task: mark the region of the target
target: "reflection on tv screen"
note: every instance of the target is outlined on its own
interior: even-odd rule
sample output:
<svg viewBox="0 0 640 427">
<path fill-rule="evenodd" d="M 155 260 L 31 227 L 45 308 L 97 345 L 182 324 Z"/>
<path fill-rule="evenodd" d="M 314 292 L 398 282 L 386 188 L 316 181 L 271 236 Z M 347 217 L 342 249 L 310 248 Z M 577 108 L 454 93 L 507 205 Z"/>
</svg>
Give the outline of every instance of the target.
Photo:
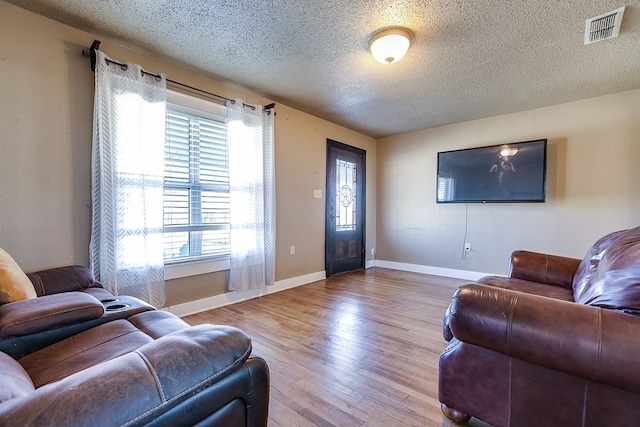
<svg viewBox="0 0 640 427">
<path fill-rule="evenodd" d="M 438 153 L 436 201 L 440 203 L 504 202 L 545 202 L 546 166 L 546 153 L 547 139 L 538 140 L 443 152 Z"/>
</svg>

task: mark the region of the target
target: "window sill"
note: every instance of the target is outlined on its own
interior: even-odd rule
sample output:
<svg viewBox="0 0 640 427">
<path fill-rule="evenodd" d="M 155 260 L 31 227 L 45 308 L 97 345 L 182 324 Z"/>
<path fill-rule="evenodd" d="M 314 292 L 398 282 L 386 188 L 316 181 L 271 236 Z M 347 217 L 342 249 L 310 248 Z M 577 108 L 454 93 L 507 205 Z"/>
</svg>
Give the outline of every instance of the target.
<svg viewBox="0 0 640 427">
<path fill-rule="evenodd" d="M 165 265 L 165 280 L 170 280 L 210 273 L 222 271 L 229 269 L 229 257 L 225 258 L 222 258 L 192 261 L 180 263 Z"/>
</svg>

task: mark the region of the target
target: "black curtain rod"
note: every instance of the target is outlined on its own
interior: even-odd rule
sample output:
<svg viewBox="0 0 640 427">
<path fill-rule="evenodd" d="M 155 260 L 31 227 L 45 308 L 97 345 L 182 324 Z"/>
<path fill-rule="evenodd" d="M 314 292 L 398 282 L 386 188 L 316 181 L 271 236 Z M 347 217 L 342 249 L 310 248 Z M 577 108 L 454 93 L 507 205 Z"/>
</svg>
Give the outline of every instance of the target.
<svg viewBox="0 0 640 427">
<path fill-rule="evenodd" d="M 235 103 L 235 100 L 201 89 L 170 79 L 166 78 L 166 81 L 179 86 L 211 96 L 230 102 Z M 101 41 L 97 40 L 94 40 L 88 52 L 84 49 L 82 51 L 83 56 L 90 57 L 91 63 L 91 70 L 95 73 L 97 57 L 96 52 L 99 48 Z M 110 63 L 121 66 L 124 70 L 128 67 L 127 64 L 122 63 L 108 59 L 105 60 Z M 153 76 L 158 80 L 162 76 L 142 70 L 142 73 L 148 75 Z M 270 110 L 274 108 L 276 104 L 274 102 L 263 107 L 264 110 Z M 255 110 L 254 106 L 247 104 L 243 105 L 251 107 Z"/>
</svg>

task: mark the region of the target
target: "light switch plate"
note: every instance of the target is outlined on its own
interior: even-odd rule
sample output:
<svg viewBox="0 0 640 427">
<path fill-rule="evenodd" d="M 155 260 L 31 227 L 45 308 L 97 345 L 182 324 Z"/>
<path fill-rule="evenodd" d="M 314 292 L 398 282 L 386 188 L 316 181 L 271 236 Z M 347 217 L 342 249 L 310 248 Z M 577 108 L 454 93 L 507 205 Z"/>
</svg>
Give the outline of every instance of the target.
<svg viewBox="0 0 640 427">
<path fill-rule="evenodd" d="M 321 199 L 322 197 L 322 190 L 314 190 L 314 198 L 317 199 Z"/>
</svg>

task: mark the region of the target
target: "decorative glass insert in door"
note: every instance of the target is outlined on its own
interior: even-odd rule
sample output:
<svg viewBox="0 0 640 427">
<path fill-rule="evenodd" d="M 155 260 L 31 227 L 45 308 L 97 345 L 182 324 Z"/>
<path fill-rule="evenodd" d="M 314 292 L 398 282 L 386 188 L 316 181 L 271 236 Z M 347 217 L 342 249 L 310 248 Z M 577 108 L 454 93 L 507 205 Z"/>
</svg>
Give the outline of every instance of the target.
<svg viewBox="0 0 640 427">
<path fill-rule="evenodd" d="M 356 171 L 357 164 L 345 160 L 337 159 L 336 176 L 336 231 L 341 231 L 356 230 L 356 222 L 357 206 L 355 202 L 357 197 L 356 190 L 356 184 L 357 180 Z"/>
</svg>

